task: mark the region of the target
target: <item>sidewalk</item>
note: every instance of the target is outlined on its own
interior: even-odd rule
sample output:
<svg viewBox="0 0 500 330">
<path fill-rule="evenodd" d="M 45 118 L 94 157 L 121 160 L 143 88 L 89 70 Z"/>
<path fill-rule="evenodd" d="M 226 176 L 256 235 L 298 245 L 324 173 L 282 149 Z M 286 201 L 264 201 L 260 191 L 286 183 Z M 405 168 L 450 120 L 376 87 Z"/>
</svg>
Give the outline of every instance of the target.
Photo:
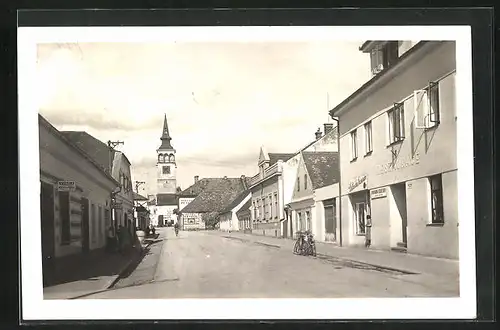
<svg viewBox="0 0 500 330">
<path fill-rule="evenodd" d="M 71 299 L 110 288 L 119 278 L 121 274 L 127 270 L 132 264 L 142 257 L 142 252 L 152 241 L 147 239 L 142 245 L 138 244 L 123 254 L 117 253 L 109 253 L 102 251 L 94 251 L 85 256 L 81 255 L 77 256 L 66 257 L 62 260 L 58 261 L 57 270 L 57 278 L 52 281 L 53 285 L 48 286 L 44 288 L 44 299 Z"/>
<path fill-rule="evenodd" d="M 335 258 L 351 260 L 377 266 L 421 274 L 436 276 L 442 276 L 458 280 L 459 272 L 459 264 L 458 260 L 443 259 L 396 252 L 370 249 L 358 248 L 339 247 L 330 243 L 316 242 L 317 253 Z M 212 234 L 216 234 L 222 236 L 228 236 L 242 239 L 253 242 L 275 245 L 292 252 L 295 241 L 291 239 L 287 239 L 233 232 L 229 233 L 217 231 L 213 231 Z"/>
</svg>

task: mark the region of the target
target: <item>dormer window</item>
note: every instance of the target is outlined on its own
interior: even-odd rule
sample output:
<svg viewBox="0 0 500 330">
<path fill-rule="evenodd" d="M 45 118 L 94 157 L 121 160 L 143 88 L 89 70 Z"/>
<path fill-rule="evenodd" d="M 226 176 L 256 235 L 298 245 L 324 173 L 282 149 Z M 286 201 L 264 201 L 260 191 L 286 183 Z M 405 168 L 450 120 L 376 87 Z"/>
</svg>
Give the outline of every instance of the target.
<svg viewBox="0 0 500 330">
<path fill-rule="evenodd" d="M 387 41 L 387 42 L 377 45 L 370 51 L 371 67 L 372 74 L 375 75 L 393 65 L 398 59 L 398 41 Z"/>
</svg>

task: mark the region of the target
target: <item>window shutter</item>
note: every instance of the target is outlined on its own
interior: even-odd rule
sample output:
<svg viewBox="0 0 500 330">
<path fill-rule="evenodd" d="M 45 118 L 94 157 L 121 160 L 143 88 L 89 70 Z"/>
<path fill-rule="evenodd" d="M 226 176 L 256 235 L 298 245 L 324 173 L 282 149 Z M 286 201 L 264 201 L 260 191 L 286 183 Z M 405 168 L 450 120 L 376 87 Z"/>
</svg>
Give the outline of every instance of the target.
<svg viewBox="0 0 500 330">
<path fill-rule="evenodd" d="M 415 113 L 414 117 L 415 127 L 418 128 L 425 128 L 427 114 L 428 110 L 427 91 L 425 90 L 418 90 L 414 91 L 414 113 Z"/>
</svg>

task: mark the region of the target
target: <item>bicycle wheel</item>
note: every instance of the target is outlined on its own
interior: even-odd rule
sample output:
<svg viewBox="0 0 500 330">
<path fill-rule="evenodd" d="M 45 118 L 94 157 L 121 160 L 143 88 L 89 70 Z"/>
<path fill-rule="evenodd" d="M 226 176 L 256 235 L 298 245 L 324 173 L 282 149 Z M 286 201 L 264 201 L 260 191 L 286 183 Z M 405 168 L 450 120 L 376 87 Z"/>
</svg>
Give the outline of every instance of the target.
<svg viewBox="0 0 500 330">
<path fill-rule="evenodd" d="M 315 243 L 311 243 L 313 244 L 310 244 L 310 253 L 311 251 L 310 255 L 314 257 L 316 257 L 316 248 Z"/>
<path fill-rule="evenodd" d="M 299 241 L 300 240 L 297 240 L 294 245 L 293 252 L 295 254 L 300 254 L 300 251 L 301 247 Z"/>
</svg>

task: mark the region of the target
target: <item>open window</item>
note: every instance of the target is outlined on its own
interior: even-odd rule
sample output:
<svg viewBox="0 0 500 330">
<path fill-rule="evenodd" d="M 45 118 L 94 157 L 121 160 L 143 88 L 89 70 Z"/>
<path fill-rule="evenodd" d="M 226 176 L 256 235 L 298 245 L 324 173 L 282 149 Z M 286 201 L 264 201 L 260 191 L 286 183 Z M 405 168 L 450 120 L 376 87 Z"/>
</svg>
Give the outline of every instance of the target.
<svg viewBox="0 0 500 330">
<path fill-rule="evenodd" d="M 426 88 L 419 90 L 414 91 L 414 100 L 415 122 L 415 127 L 419 129 L 427 129 L 432 128 L 438 125 L 440 121 L 440 111 L 439 88 L 439 82 L 430 82 Z"/>
<path fill-rule="evenodd" d="M 390 110 L 388 112 L 389 142 L 388 145 L 404 140 L 405 136 L 405 132 L 404 128 L 405 124 L 404 117 L 404 103 L 394 103 L 394 107 Z"/>
</svg>

